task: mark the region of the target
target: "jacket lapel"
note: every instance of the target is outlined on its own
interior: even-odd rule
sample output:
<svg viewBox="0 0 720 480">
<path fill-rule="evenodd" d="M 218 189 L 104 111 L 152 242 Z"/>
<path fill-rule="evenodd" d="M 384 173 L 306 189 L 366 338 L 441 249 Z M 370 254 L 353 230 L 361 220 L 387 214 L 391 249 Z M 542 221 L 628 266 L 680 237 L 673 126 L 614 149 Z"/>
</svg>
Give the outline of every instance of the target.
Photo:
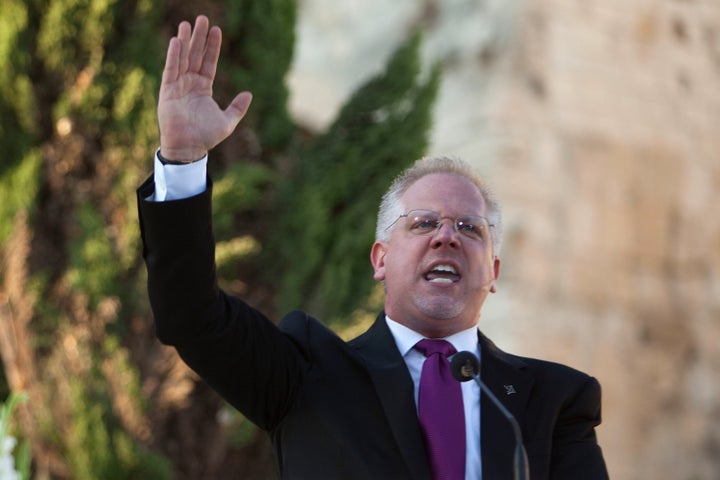
<svg viewBox="0 0 720 480">
<path fill-rule="evenodd" d="M 481 348 L 481 378 L 498 399 L 513 415 L 522 428 L 525 409 L 533 383 L 533 378 L 527 373 L 525 364 L 520 359 L 509 355 L 497 348 L 489 339 L 479 332 L 479 340 Z M 508 478 L 512 471 L 515 442 L 512 427 L 509 422 L 485 394 L 481 394 L 481 442 L 483 478 Z"/>
<path fill-rule="evenodd" d="M 417 417 L 417 412 L 414 400 L 413 383 L 404 361 L 386 324 L 384 311 L 366 333 L 349 343 L 364 360 L 398 445 L 413 479 L 431 480 L 431 475 Z"/>
<path fill-rule="evenodd" d="M 362 335 L 349 343 L 364 360 L 367 368 L 409 471 L 414 479 L 432 480 L 417 417 L 412 380 L 384 319 L 385 315 L 382 311 L 374 324 Z M 524 411 L 534 382 L 532 377 L 527 373 L 525 363 L 516 357 L 508 355 L 496 346 L 478 330 L 481 353 L 481 379 L 513 415 L 522 428 Z M 481 395 L 481 441 L 483 478 L 511 478 L 515 443 L 512 428 L 508 421 L 486 395 Z"/>
</svg>

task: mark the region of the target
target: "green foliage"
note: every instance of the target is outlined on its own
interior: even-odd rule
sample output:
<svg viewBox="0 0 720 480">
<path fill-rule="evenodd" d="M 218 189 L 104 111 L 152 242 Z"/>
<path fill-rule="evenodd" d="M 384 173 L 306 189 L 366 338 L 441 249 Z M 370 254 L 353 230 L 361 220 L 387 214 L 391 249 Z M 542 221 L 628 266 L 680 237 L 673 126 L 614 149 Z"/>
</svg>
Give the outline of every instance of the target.
<svg viewBox="0 0 720 480">
<path fill-rule="evenodd" d="M 30 211 L 31 230 L 44 250 L 31 253 L 29 277 L 25 295 L 34 302 L 33 339 L 37 364 L 51 366 L 64 348 L 57 335 L 73 325 L 71 334 L 91 369 L 88 376 L 67 378 L 67 396 L 52 405 L 37 404 L 32 407 L 47 440 L 55 444 L 68 463 L 73 478 L 170 478 L 170 466 L 167 460 L 147 448 L 117 419 L 110 390 L 103 366 L 122 379 L 125 405 L 142 417 L 144 410 L 137 369 L 120 340 L 108 332 L 103 336 L 103 322 L 121 318 L 122 309 L 135 307 L 145 288 L 138 279 L 138 235 L 133 191 L 141 175 L 139 166 L 157 142 L 155 106 L 163 57 L 159 46 L 166 41 L 158 35 L 159 10 L 152 1 L 122 2 L 103 0 L 56 0 L 31 2 L 0 0 L 0 116 L 0 144 L 5 152 L 0 168 L 0 239 L 4 243 L 13 230 L 13 221 L 18 211 Z M 57 369 L 47 368 L 43 371 L 45 386 L 62 384 L 65 374 L 57 374 Z M 109 297 L 120 306 L 114 314 L 96 312 L 94 307 Z M 60 262 L 46 262 L 39 256 L 48 253 Z"/>
<path fill-rule="evenodd" d="M 240 0 L 227 3 L 224 35 L 228 44 L 227 54 L 223 59 L 223 66 L 233 91 L 239 88 L 253 92 L 253 106 L 244 122 L 254 128 L 260 138 L 263 148 L 276 151 L 285 147 L 292 136 L 294 129 L 287 110 L 288 91 L 284 80 L 291 65 L 295 39 L 295 26 L 297 14 L 297 0 Z"/>
<path fill-rule="evenodd" d="M 3 160 L 0 164 L 0 177 L 4 175 L 6 169 L 14 167 L 28 155 L 27 149 L 34 147 L 39 129 L 36 122 L 37 108 L 36 100 L 28 70 L 31 63 L 31 52 L 28 48 L 27 32 L 29 19 L 27 5 L 21 0 L 0 0 L 0 36 L 0 119 L 0 143 L 3 147 Z M 0 221 L 5 222 L 4 217 Z"/>
<path fill-rule="evenodd" d="M 30 478 L 30 464 L 31 460 L 30 455 L 29 444 L 25 439 L 15 451 L 14 459 L 12 455 L 14 453 L 6 449 L 17 441 L 10 435 L 11 431 L 10 427 L 13 419 L 13 415 L 18 405 L 26 402 L 28 398 L 25 393 L 11 393 L 7 398 L 4 403 L 0 403 L 0 462 L 5 467 L 0 469 L 0 473 L 7 473 L 5 474 L 18 473 L 18 480 L 25 480 Z M 6 455 L 10 456 L 10 459 L 2 458 Z M 11 466 L 13 471 L 6 471 Z M 16 465 L 7 465 L 11 463 Z"/>
<path fill-rule="evenodd" d="M 112 453 L 116 450 L 111 442 L 112 436 L 103 420 L 104 407 L 94 399 L 88 398 L 85 382 L 78 378 L 71 379 L 72 389 L 71 403 L 74 408 L 72 425 L 73 431 L 66 445 L 67 450 L 65 454 L 74 474 L 79 478 L 112 478 L 113 473 L 118 471 L 119 463 Z"/>
<path fill-rule="evenodd" d="M 268 168 L 257 164 L 234 164 L 214 183 L 213 192 L 213 221 L 216 237 L 221 239 L 232 237 L 237 229 L 247 232 L 247 228 L 242 225 L 236 225 L 235 219 L 238 214 L 257 208 L 263 201 L 263 189 L 274 180 L 274 175 Z"/>
<path fill-rule="evenodd" d="M 273 182 L 274 176 L 271 170 L 260 164 L 234 164 L 214 183 L 213 194 L 213 223 L 216 240 L 216 261 L 221 282 L 227 284 L 236 280 L 238 264 L 258 254 L 262 247 L 256 237 L 257 230 L 246 223 L 253 217 L 252 213 L 264 200 L 264 189 Z"/>
<path fill-rule="evenodd" d="M 433 69 L 424 81 L 419 80 L 421 69 L 419 56 L 420 34 L 415 34 L 396 51 L 384 72 L 361 87 L 343 108 L 338 118 L 327 133 L 317 138 L 299 156 L 292 174 L 282 183 L 277 215 L 283 235 L 277 237 L 277 249 L 282 253 L 282 286 L 279 290 L 282 310 L 303 307 L 330 321 L 346 318 L 369 294 L 374 283 L 369 262 L 369 249 L 374 239 L 376 213 L 380 197 L 398 172 L 423 154 L 427 146 L 427 133 L 431 124 L 432 107 L 439 82 L 439 69 Z"/>
<path fill-rule="evenodd" d="M 34 348 L 37 354 L 42 354 L 51 350 L 57 343 L 57 332 L 64 320 L 62 307 L 55 302 L 38 300 L 47 296 L 51 285 L 50 278 L 49 267 L 44 270 L 36 273 L 30 278 L 26 287 L 26 292 L 30 298 L 34 300 L 36 304 L 35 315 L 40 320 L 36 322 L 34 330 Z"/>
<path fill-rule="evenodd" d="M 38 11 L 40 23 L 37 39 L 37 53 L 42 58 L 44 67 L 49 71 L 56 73 L 67 88 L 74 83 L 79 71 L 88 67 L 98 71 L 105 57 L 106 48 L 113 45 L 116 18 L 128 6 L 124 3 L 113 0 L 57 0 L 45 2 L 35 2 L 35 6 L 43 12 Z"/>
<path fill-rule="evenodd" d="M 26 212 L 33 241 L 26 263 L 28 271 L 22 295 L 32 311 L 29 334 L 44 396 L 59 401 L 34 407 L 43 441 L 67 462 L 71 478 L 170 478 L 171 464 L 128 424 L 129 411 L 143 426 L 168 421 L 166 417 L 152 418 L 141 385 L 162 383 L 147 366 L 147 339 L 137 339 L 136 324 L 151 321 L 144 280 L 134 190 L 151 168 L 150 158 L 158 143 L 156 103 L 168 34 L 178 26 L 167 19 L 183 14 L 180 4 L 135 0 L 0 0 L 0 147 L 0 242 L 5 245 L 18 212 Z M 213 154 L 214 208 L 218 264 L 222 282 L 239 276 L 251 294 L 283 309 L 307 308 L 327 320 L 366 318 L 356 307 L 378 308 L 382 291 L 375 288 L 368 260 L 378 199 L 396 173 L 424 153 L 439 76 L 437 68 L 423 75 L 419 57 L 420 35 L 413 35 L 392 57 L 385 72 L 363 85 L 345 105 L 328 131 L 312 138 L 302 138 L 288 113 L 285 79 L 293 58 L 297 0 L 217 0 L 207 7 L 220 13 L 225 38 L 215 91 L 220 104 L 225 103 L 241 88 L 254 92 L 253 105 L 239 132 Z M 236 441 L 243 446 L 254 441 L 254 427 L 245 419 L 238 424 Z M 67 365 L 66 341 L 73 344 L 83 368 L 74 370 Z M 0 392 L 9 390 L 1 379 Z"/>
<path fill-rule="evenodd" d="M 91 305 L 95 305 L 103 297 L 114 290 L 114 285 L 119 274 L 112 246 L 107 236 L 104 221 L 92 204 L 80 204 L 76 209 L 76 213 L 78 238 L 71 245 L 69 251 L 69 264 L 67 272 L 69 282 L 72 288 L 87 295 Z"/>
<path fill-rule="evenodd" d="M 139 447 L 108 412 L 111 410 L 102 381 L 95 372 L 89 379 L 71 378 L 70 383 L 71 406 L 73 406 L 71 430 L 64 445 L 64 456 L 69 462 L 75 478 L 101 478 L 111 480 L 139 479 L 150 478 L 162 480 L 171 478 L 171 469 L 169 463 L 160 456 Z"/>
<path fill-rule="evenodd" d="M 40 171 L 42 164 L 42 159 L 38 150 L 34 149 L 27 151 L 24 159 L 4 171 L 0 169 L 0 207 L 0 244 L 4 242 L 12 232 L 15 216 L 20 211 L 29 211 L 33 204 L 39 187 Z"/>
<path fill-rule="evenodd" d="M 139 415 L 145 407 L 138 372 L 127 351 L 113 334 L 108 334 L 97 341 L 77 345 L 75 354 L 65 359 L 59 351 L 55 353 L 56 362 L 49 370 L 56 376 L 47 380 L 56 383 L 65 396 L 58 400 L 57 408 L 62 410 L 68 404 L 70 421 L 64 424 L 54 437 L 63 456 L 68 462 L 74 478 L 100 478 L 112 480 L 154 478 L 171 479 L 171 466 L 166 459 L 142 446 L 125 430 L 116 411 L 123 411 L 127 421 L 135 415 Z M 66 321 L 59 329 L 59 336 L 70 339 L 71 323 Z"/>
</svg>

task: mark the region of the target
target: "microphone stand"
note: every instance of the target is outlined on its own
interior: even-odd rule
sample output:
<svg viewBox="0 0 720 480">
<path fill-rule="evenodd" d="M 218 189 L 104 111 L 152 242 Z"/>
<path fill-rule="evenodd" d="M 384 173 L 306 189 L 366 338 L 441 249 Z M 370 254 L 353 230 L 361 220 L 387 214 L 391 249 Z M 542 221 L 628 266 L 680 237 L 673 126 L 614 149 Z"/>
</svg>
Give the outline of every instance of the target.
<svg viewBox="0 0 720 480">
<path fill-rule="evenodd" d="M 479 376 L 479 360 L 475 355 L 467 351 L 463 351 L 455 354 L 451 362 L 451 371 L 454 378 L 460 382 L 468 381 L 472 379 L 479 385 L 481 390 L 501 412 L 511 425 L 515 437 L 514 466 L 514 480 L 529 480 L 529 468 L 527 454 L 523 444 L 522 435 L 519 425 L 514 417 L 487 386 L 482 381 Z"/>
</svg>

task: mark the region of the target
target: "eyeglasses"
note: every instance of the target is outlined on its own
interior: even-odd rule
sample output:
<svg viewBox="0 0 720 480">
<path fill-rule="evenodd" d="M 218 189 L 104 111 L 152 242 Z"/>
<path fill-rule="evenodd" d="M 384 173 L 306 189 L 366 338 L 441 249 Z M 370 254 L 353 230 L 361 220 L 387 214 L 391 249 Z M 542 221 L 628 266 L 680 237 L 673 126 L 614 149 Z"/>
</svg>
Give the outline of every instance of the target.
<svg viewBox="0 0 720 480">
<path fill-rule="evenodd" d="M 473 215 L 465 215 L 455 218 L 442 216 L 438 213 L 433 211 L 416 209 L 400 215 L 395 221 L 386 228 L 386 231 L 402 219 L 405 229 L 409 232 L 416 235 L 428 235 L 432 234 L 442 226 L 442 220 L 449 219 L 453 221 L 454 230 L 469 238 L 480 241 L 486 242 L 490 240 L 489 228 L 496 226 L 489 223 L 485 217 Z"/>
</svg>

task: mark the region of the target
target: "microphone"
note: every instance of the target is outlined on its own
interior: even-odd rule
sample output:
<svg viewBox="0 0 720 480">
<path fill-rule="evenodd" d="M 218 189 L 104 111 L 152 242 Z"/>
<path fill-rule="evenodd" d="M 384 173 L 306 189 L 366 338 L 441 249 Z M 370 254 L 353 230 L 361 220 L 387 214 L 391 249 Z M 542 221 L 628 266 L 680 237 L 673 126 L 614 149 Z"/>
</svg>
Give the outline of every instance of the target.
<svg viewBox="0 0 720 480">
<path fill-rule="evenodd" d="M 451 362 L 451 371 L 453 376 L 457 381 L 462 382 L 473 380 L 479 385 L 482 393 L 486 395 L 502 413 L 511 424 L 515 438 L 516 445 L 514 455 L 514 480 L 529 480 L 529 469 L 527 455 L 524 447 L 520 428 L 515 418 L 482 381 L 479 376 L 479 371 L 480 363 L 477 357 L 469 351 L 461 351 L 454 355 Z"/>
</svg>

